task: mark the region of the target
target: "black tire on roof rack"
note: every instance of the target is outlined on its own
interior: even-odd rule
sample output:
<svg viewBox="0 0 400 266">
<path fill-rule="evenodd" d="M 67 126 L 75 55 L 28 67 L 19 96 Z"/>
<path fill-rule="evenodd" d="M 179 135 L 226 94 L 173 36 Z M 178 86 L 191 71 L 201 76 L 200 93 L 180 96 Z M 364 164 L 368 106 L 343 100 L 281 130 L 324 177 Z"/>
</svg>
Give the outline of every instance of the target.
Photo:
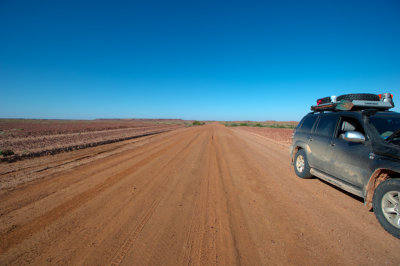
<svg viewBox="0 0 400 266">
<path fill-rule="evenodd" d="M 363 100 L 374 101 L 378 101 L 380 100 L 378 95 L 374 94 L 362 93 L 358 93 L 360 94 L 348 94 L 342 95 L 337 97 L 337 101 L 344 100 L 350 100 L 348 101 L 357 100 Z"/>
</svg>

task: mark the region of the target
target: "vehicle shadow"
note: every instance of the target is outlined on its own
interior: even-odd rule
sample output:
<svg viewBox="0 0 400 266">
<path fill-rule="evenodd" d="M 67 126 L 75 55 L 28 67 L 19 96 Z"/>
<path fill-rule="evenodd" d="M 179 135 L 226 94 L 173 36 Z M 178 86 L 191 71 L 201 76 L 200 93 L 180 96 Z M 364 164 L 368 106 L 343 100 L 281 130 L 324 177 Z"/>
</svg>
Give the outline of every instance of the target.
<svg viewBox="0 0 400 266">
<path fill-rule="evenodd" d="M 363 198 L 350 193 L 330 183 L 320 179 L 316 178 L 317 179 L 321 182 L 322 182 L 327 185 L 328 185 L 333 188 L 339 191 L 356 200 L 364 204 L 364 200 Z"/>
</svg>

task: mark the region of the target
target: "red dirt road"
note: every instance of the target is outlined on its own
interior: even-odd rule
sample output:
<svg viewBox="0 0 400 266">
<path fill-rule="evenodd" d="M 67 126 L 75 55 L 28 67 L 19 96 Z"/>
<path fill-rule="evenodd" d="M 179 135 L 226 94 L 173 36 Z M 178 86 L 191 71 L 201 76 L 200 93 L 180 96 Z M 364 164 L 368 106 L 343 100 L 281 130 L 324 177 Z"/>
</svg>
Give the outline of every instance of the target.
<svg viewBox="0 0 400 266">
<path fill-rule="evenodd" d="M 294 175 L 288 155 L 288 146 L 244 130 L 227 128 L 217 123 L 205 126 L 180 129 L 154 136 L 9 164 L 0 164 L 0 186 L 0 264 L 39 264 L 174 265 L 236 265 L 331 264 L 394 265 L 400 262 L 399 240 L 386 233 L 377 222 L 373 213 L 364 208 L 362 202 L 316 179 L 302 181 Z"/>
</svg>

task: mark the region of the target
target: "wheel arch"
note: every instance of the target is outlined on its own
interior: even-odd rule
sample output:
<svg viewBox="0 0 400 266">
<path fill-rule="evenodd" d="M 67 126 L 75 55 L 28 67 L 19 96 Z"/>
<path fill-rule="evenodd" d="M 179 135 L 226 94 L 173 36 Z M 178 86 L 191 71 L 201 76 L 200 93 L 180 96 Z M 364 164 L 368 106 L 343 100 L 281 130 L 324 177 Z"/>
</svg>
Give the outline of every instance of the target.
<svg viewBox="0 0 400 266">
<path fill-rule="evenodd" d="M 293 166 L 294 160 L 294 159 L 296 155 L 297 152 L 302 149 L 306 151 L 306 153 L 308 153 L 307 146 L 305 143 L 301 142 L 297 143 L 296 142 L 296 146 L 295 144 L 291 155 L 291 163 Z"/>
<path fill-rule="evenodd" d="M 393 170 L 382 168 L 380 168 L 375 170 L 373 174 L 372 174 L 366 187 L 365 186 L 364 199 L 364 205 L 368 207 L 371 210 L 373 206 L 372 201 L 373 203 L 373 197 L 375 189 L 384 181 L 388 179 L 395 178 L 400 178 L 400 172 L 398 172 Z"/>
<path fill-rule="evenodd" d="M 294 159 L 297 152 L 301 149 L 303 148 L 299 146 L 296 146 L 293 150 L 291 157 L 291 164 L 295 163 L 294 162 Z"/>
</svg>

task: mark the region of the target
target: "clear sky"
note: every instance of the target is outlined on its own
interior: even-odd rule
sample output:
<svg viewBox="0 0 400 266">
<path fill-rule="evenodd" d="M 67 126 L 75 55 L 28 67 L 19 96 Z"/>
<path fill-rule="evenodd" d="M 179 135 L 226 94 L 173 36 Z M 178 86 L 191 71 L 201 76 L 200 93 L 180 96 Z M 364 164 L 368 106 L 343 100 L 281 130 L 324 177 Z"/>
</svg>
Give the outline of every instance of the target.
<svg viewBox="0 0 400 266">
<path fill-rule="evenodd" d="M 146 1 L 0 1 L 0 118 L 56 118 L 79 119 L 110 118 L 174 118 L 208 120 L 300 120 L 318 97 L 361 92 L 374 93 L 391 92 L 400 107 L 400 1 L 348 1 Z"/>
</svg>

